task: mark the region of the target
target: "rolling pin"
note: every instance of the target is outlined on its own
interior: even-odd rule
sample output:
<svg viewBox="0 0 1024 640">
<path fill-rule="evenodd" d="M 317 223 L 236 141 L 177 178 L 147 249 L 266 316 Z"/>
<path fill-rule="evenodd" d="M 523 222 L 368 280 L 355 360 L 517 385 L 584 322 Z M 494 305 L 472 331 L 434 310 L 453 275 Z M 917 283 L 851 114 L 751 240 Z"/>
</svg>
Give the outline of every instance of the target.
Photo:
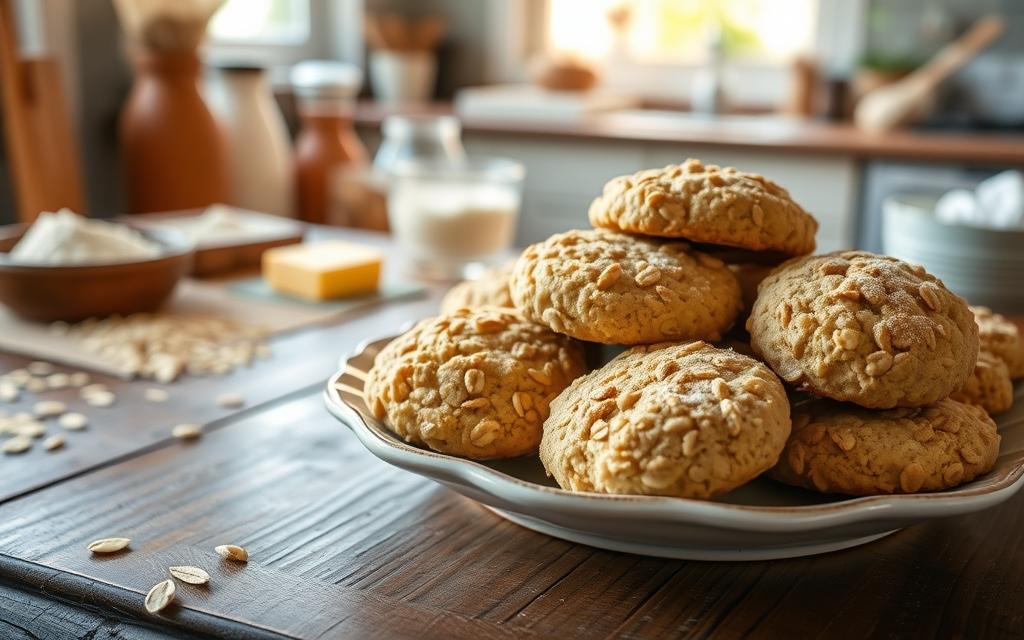
<svg viewBox="0 0 1024 640">
<path fill-rule="evenodd" d="M 870 131 L 886 131 L 910 123 L 922 115 L 931 101 L 938 86 L 945 80 L 965 65 L 996 39 L 1004 30 L 1004 21 L 996 16 L 987 16 L 980 19 L 962 36 L 945 47 L 927 63 L 899 81 L 866 94 L 857 104 L 854 114 L 854 121 L 858 127 Z"/>
</svg>

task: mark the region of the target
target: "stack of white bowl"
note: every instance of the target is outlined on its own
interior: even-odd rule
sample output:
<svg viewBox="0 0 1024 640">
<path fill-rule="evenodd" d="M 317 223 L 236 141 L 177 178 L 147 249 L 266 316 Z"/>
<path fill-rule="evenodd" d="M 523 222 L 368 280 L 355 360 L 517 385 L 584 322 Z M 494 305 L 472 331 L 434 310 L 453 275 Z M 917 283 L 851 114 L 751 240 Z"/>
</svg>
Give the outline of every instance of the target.
<svg viewBox="0 0 1024 640">
<path fill-rule="evenodd" d="M 1024 313 L 1024 229 L 996 229 L 960 224 L 949 224 L 939 221 L 933 213 L 938 195 L 909 194 L 889 196 L 883 204 L 883 252 L 923 266 L 971 304 L 988 306 L 1002 313 Z"/>
</svg>

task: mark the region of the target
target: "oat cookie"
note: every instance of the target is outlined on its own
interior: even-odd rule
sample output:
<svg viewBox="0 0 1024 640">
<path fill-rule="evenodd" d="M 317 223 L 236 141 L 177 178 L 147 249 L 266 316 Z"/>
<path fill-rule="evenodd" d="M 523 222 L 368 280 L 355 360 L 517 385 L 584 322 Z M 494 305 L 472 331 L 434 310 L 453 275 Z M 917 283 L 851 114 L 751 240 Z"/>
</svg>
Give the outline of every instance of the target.
<svg viewBox="0 0 1024 640">
<path fill-rule="evenodd" d="M 926 492 L 950 488 L 970 481 L 991 469 L 997 458 L 1000 440 L 994 421 L 979 407 L 945 399 L 927 407 L 874 411 L 826 400 L 817 400 L 793 405 L 793 431 L 778 465 L 770 472 L 771 476 L 786 483 L 826 493 L 865 495 Z"/>
<path fill-rule="evenodd" d="M 962 389 L 952 394 L 950 398 L 966 403 L 980 406 L 990 414 L 996 414 L 1001 413 L 1011 408 L 1013 403 L 1013 385 L 1006 363 L 1001 359 L 987 351 L 981 350 L 975 368 Z"/>
<path fill-rule="evenodd" d="M 389 428 L 408 442 L 426 446 L 440 452 L 476 459 L 490 459 L 512 457 L 535 451 L 541 435 L 541 425 L 548 414 L 550 401 L 585 370 L 580 345 L 539 325 L 528 322 L 513 310 L 496 308 L 476 310 L 462 309 L 453 314 L 427 319 L 388 344 L 377 356 L 365 385 L 365 401 L 378 420 L 386 417 Z"/>
<path fill-rule="evenodd" d="M 768 368 L 751 358 L 699 342 L 634 347 L 603 367 L 577 380 L 552 403 L 551 415 L 545 423 L 540 456 L 546 470 L 564 489 L 615 494 L 638 494 L 708 498 L 740 486 L 774 465 L 790 432 L 789 405 L 782 383 Z"/>
<path fill-rule="evenodd" d="M 656 236 L 686 238 L 693 241 L 727 245 L 755 250 L 777 251 L 792 256 L 811 253 L 815 247 L 816 220 L 793 200 L 785 189 L 760 175 L 740 171 L 734 168 L 702 164 L 699 160 L 689 159 L 683 164 L 648 170 L 612 179 L 604 187 L 603 194 L 594 200 L 589 209 L 590 222 L 597 227 Z"/>
<path fill-rule="evenodd" d="M 1014 379 L 1024 377 L 1024 344 L 1017 326 L 1001 314 L 995 313 L 986 307 L 972 306 L 971 308 L 979 327 L 981 349 L 989 352 L 1003 360 L 1007 365 L 1010 376 Z"/>
<path fill-rule="evenodd" d="M 756 301 L 758 288 L 761 282 L 773 271 L 773 267 L 754 263 L 740 263 L 738 264 L 729 264 L 729 269 L 736 277 L 740 285 L 744 311 L 745 310 L 748 314 Z"/>
<path fill-rule="evenodd" d="M 554 236 L 525 250 L 516 263 L 510 286 L 515 305 L 528 318 L 574 338 L 609 344 L 635 344 L 687 339 L 717 339 L 733 324 L 741 304 L 738 282 L 722 261 L 690 249 L 687 243 L 646 239 L 604 230 L 576 230 Z"/>
<path fill-rule="evenodd" d="M 753 348 L 783 379 L 820 395 L 873 408 L 911 407 L 931 404 L 960 389 L 974 368 L 978 350 L 977 326 L 965 302 L 923 269 L 894 258 L 856 251 L 846 251 L 791 260 L 778 268 L 760 285 L 758 298 L 747 324 Z"/>
<path fill-rule="evenodd" d="M 445 295 L 440 306 L 441 314 L 450 314 L 461 308 L 499 307 L 508 308 L 514 307 L 509 290 L 509 278 L 514 265 L 513 261 L 506 264 L 491 268 L 482 274 L 480 278 L 461 282 L 452 287 Z"/>
</svg>

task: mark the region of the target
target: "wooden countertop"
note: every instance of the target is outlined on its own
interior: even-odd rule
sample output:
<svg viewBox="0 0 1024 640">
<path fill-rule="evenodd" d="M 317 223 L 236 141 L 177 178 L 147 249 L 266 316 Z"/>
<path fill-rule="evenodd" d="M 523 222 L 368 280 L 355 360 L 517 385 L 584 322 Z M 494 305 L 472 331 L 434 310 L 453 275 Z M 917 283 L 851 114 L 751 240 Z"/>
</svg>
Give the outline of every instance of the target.
<svg viewBox="0 0 1024 640">
<path fill-rule="evenodd" d="M 379 461 L 323 409 L 320 390 L 341 356 L 367 337 L 382 335 L 435 310 L 441 292 L 433 288 L 425 298 L 391 302 L 272 340 L 272 358 L 222 378 L 192 378 L 170 385 L 171 403 L 144 403 L 145 384 L 93 376 L 114 388 L 119 402 L 109 409 L 87 409 L 93 422 L 61 452 L 0 456 L 0 637 L 105 638 L 514 638 L 631 637 L 1021 637 L 1024 560 L 1021 544 L 1024 492 L 1000 506 L 974 515 L 917 525 L 860 548 L 813 557 L 775 562 L 725 563 L 674 561 L 608 552 L 551 538 L 516 526 L 439 485 Z M 197 564 L 212 573 L 208 588 L 179 584 L 176 603 L 156 617 L 143 612 L 144 594 L 175 564 Z M 131 551 L 93 557 L 84 548 L 89 540 L 113 536 L 132 537 Z M 172 423 L 207 420 L 206 435 L 191 444 L 167 436 Z M 241 544 L 252 554 L 245 566 L 220 561 L 212 547 L 226 543 Z M 218 409 L 213 398 L 228 391 L 242 394 L 249 403 L 240 410 Z M 0 352 L 0 371 L 24 366 L 28 358 Z M 47 392 L 46 397 L 77 404 L 75 390 Z M 8 411 L 27 410 L 34 400 L 27 395 Z"/>
<path fill-rule="evenodd" d="M 634 111 L 594 115 L 580 122 L 556 122 L 477 119 L 462 119 L 463 128 L 466 132 L 627 142 L 650 142 L 799 153 L 851 156 L 860 159 L 894 159 L 973 164 L 1024 165 L 1024 133 L 914 130 L 903 130 L 880 134 L 863 132 L 850 124 L 767 115 L 718 116 L 706 117 L 682 112 Z M 441 103 L 418 107 L 395 110 L 376 103 L 360 103 L 355 120 L 362 125 L 378 125 L 386 116 L 396 112 L 424 114 L 449 115 L 453 113 L 450 105 Z"/>
</svg>

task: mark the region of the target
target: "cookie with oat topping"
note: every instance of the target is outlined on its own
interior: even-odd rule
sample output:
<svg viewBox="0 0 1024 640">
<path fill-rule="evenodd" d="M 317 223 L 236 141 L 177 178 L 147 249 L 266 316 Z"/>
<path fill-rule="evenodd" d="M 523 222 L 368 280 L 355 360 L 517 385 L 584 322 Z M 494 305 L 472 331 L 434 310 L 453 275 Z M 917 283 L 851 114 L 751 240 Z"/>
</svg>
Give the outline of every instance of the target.
<svg viewBox="0 0 1024 640">
<path fill-rule="evenodd" d="M 574 338 L 600 343 L 629 345 L 688 339 L 717 340 L 733 323 L 741 306 L 739 284 L 721 260 L 690 249 L 687 243 L 662 241 L 603 230 L 575 230 L 552 236 L 545 241 L 528 247 L 521 255 L 514 268 L 510 288 L 515 305 L 528 318 Z"/>
<path fill-rule="evenodd" d="M 995 313 L 990 308 L 979 306 L 972 306 L 971 310 L 979 327 L 981 349 L 989 352 L 998 357 L 1005 362 L 1008 368 L 1010 377 L 1014 379 L 1024 377 L 1024 344 L 1017 326 L 1001 314 Z"/>
<path fill-rule="evenodd" d="M 961 388 L 974 368 L 978 351 L 978 328 L 964 300 L 947 290 L 943 283 L 919 267 L 894 258 L 858 251 L 845 251 L 790 260 L 774 271 L 759 286 L 758 296 L 747 324 L 752 347 L 783 379 L 821 396 L 874 408 L 913 407 L 931 404 Z"/>
<path fill-rule="evenodd" d="M 546 470 L 562 488 L 573 491 L 708 498 L 740 486 L 775 465 L 790 432 L 789 404 L 782 383 L 767 367 L 753 359 L 728 350 L 718 349 L 699 341 L 686 344 L 665 344 L 635 347 L 575 382 L 553 401 L 540 446 L 540 458 Z"/>
<path fill-rule="evenodd" d="M 491 308 L 476 310 L 462 309 L 452 314 L 426 319 L 385 346 L 375 359 L 365 385 L 364 398 L 371 411 L 405 441 L 425 446 L 439 452 L 475 459 L 510 458 L 535 451 L 541 436 L 541 426 L 549 411 L 549 403 L 574 379 L 585 372 L 583 356 L 580 344 L 526 320 L 514 310 Z"/>
<path fill-rule="evenodd" d="M 1006 363 L 1001 359 L 985 350 L 981 350 L 974 370 L 962 389 L 952 394 L 950 398 L 966 403 L 980 406 L 990 414 L 997 414 L 1006 411 L 1012 407 L 1013 401 L 1013 384 Z"/>
<path fill-rule="evenodd" d="M 613 179 L 604 186 L 603 194 L 594 200 L 589 209 L 589 220 L 596 227 L 655 236 L 684 238 L 697 242 L 726 245 L 761 251 L 774 251 L 793 256 L 808 254 L 814 250 L 817 221 L 789 196 L 785 189 L 760 175 L 714 165 L 706 165 L 695 159 L 689 159 L 682 164 L 647 170 Z"/>
<path fill-rule="evenodd" d="M 951 488 L 970 481 L 990 470 L 996 461 L 1000 440 L 994 421 L 979 407 L 945 399 L 925 408 L 902 408 L 883 411 L 868 410 L 852 405 L 821 399 L 793 405 L 793 431 L 777 466 L 770 472 L 770 476 L 785 483 L 827 493 L 866 495 L 927 492 Z"/>
<path fill-rule="evenodd" d="M 514 262 L 509 263 L 488 269 L 478 279 L 464 281 L 455 285 L 445 294 L 440 305 L 441 313 L 446 314 L 455 312 L 461 308 L 499 307 L 506 308 L 513 308 L 513 304 L 509 290 L 509 280 Z"/>
</svg>

